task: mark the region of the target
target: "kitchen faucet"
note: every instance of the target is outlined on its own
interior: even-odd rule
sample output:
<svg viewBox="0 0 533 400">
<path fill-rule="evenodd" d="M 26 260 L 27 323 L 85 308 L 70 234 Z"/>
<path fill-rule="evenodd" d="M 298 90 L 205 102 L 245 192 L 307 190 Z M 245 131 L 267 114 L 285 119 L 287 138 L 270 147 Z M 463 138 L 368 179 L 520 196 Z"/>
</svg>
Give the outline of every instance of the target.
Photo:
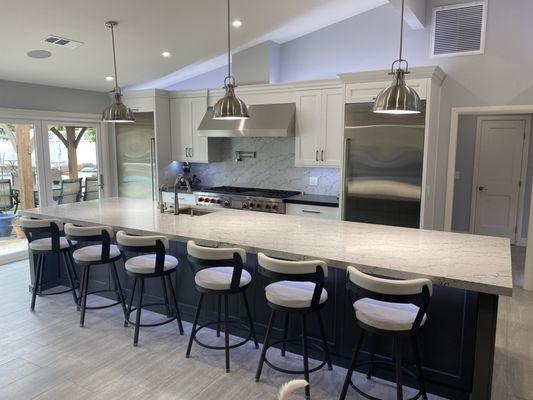
<svg viewBox="0 0 533 400">
<path fill-rule="evenodd" d="M 186 185 L 187 189 L 187 193 L 192 193 L 192 189 L 188 177 L 183 175 L 178 177 L 177 177 L 174 183 L 174 215 L 179 215 L 179 196 L 178 192 L 179 188 L 179 184 L 183 182 Z"/>
<path fill-rule="evenodd" d="M 165 203 L 163 199 L 163 191 L 166 190 L 168 191 L 168 185 L 166 184 L 162 184 L 159 188 L 159 200 L 158 205 L 160 209 L 160 212 L 163 213 L 165 212 Z"/>
</svg>

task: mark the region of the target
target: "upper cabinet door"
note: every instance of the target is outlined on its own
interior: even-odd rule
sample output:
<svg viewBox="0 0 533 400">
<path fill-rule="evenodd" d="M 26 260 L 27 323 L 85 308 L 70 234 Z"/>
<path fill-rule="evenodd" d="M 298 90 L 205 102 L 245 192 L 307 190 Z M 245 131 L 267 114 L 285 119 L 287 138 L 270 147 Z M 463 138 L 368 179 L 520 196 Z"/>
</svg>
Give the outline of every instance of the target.
<svg viewBox="0 0 533 400">
<path fill-rule="evenodd" d="M 191 127 L 192 125 L 192 111 L 190 99 L 184 98 L 170 99 L 171 132 L 172 158 L 177 161 L 188 161 L 189 149 L 193 147 Z"/>
<path fill-rule="evenodd" d="M 340 166 L 342 155 L 343 132 L 344 132 L 342 119 L 344 102 L 342 88 L 337 89 L 326 89 L 322 91 L 322 129 L 320 153 L 320 165 L 336 167 Z"/>
<path fill-rule="evenodd" d="M 194 162 L 209 162 L 208 151 L 208 137 L 203 137 L 198 135 L 198 128 L 207 109 L 207 97 L 202 97 L 200 98 L 194 98 L 190 99 L 191 111 L 191 137 L 192 145 L 189 151 L 189 161 Z"/>
<path fill-rule="evenodd" d="M 373 82 L 355 83 L 347 84 L 346 87 L 345 97 L 346 103 L 360 103 L 373 102 L 380 91 L 390 86 L 392 82 L 392 76 L 391 79 L 380 82 Z M 427 79 L 407 79 L 406 83 L 418 93 L 421 99 L 426 99 L 427 95 Z"/>
<path fill-rule="evenodd" d="M 322 90 L 309 90 L 307 91 L 295 91 L 296 115 L 295 161 L 295 166 L 315 166 L 319 164 L 320 154 L 320 146 L 322 127 Z"/>
</svg>

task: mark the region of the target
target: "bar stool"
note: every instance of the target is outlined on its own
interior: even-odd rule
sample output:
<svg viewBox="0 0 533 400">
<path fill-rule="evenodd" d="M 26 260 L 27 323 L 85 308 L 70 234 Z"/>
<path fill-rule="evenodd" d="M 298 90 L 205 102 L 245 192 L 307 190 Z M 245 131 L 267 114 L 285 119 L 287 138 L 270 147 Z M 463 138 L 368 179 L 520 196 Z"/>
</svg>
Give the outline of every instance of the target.
<svg viewBox="0 0 533 400">
<path fill-rule="evenodd" d="M 59 235 L 63 229 L 63 223 L 55 219 L 35 219 L 24 216 L 20 218 L 20 224 L 29 243 L 29 248 L 31 253 L 37 255 L 37 265 L 35 271 L 35 281 L 32 289 L 31 312 L 35 309 L 36 296 L 55 295 L 71 292 L 75 303 L 78 304 L 78 298 L 76 293 L 75 272 L 71 251 L 75 243 Z M 42 293 L 42 287 L 46 256 L 56 253 L 59 257 L 59 263 L 64 266 L 70 286 L 70 288 L 66 290 L 50 293 Z M 41 237 L 44 235 L 48 237 Z"/>
<path fill-rule="evenodd" d="M 73 257 L 75 262 L 82 267 L 82 277 L 80 295 L 80 305 L 81 309 L 80 320 L 80 326 L 84 327 L 85 316 L 86 310 L 91 310 L 108 308 L 120 304 L 122 306 L 125 319 L 124 325 L 127 326 L 126 306 L 122 289 L 116 267 L 116 261 L 120 260 L 122 256 L 120 250 L 116 245 L 112 245 L 110 241 L 113 236 L 112 228 L 108 226 L 98 226 L 82 227 L 67 223 L 64 227 L 65 232 L 68 239 L 80 242 L 99 242 L 99 244 L 89 245 L 79 248 L 73 252 Z M 109 289 L 97 290 L 89 292 L 88 285 L 91 268 L 98 265 L 104 265 L 110 263 L 111 275 L 115 289 Z M 105 293 L 110 292 L 115 293 L 117 297 L 117 301 L 113 303 L 101 306 L 87 306 L 87 296 L 90 294 Z"/>
<path fill-rule="evenodd" d="M 330 371 L 332 369 L 331 360 L 323 322 L 320 311 L 325 305 L 329 295 L 324 288 L 324 281 L 328 271 L 326 263 L 318 260 L 306 261 L 290 261 L 271 258 L 262 253 L 258 253 L 259 272 L 263 275 L 277 281 L 266 286 L 265 292 L 268 305 L 272 309 L 263 347 L 256 374 L 256 381 L 259 381 L 264 363 L 277 371 L 289 374 L 303 374 L 307 382 L 309 382 L 309 374 L 318 370 L 327 364 Z M 281 355 L 285 355 L 286 344 L 297 340 L 287 338 L 288 333 L 289 319 L 290 315 L 299 315 L 301 321 L 303 365 L 303 370 L 289 370 L 274 365 L 266 356 L 267 350 L 277 344 L 282 344 Z M 322 346 L 308 344 L 307 331 L 307 315 L 312 313 L 316 314 L 318 320 L 322 338 Z M 285 312 L 283 339 L 271 342 L 271 335 L 277 311 Z M 310 369 L 308 362 L 308 349 L 312 346 L 324 352 L 324 358 L 320 365 Z M 306 399 L 310 397 L 310 389 L 308 384 L 305 388 Z"/>
<path fill-rule="evenodd" d="M 377 399 L 358 388 L 351 380 L 354 370 L 357 366 L 370 365 L 366 378 L 370 379 L 374 367 L 379 364 L 391 365 L 395 366 L 397 394 L 397 400 L 403 400 L 403 391 L 402 378 L 403 372 L 418 379 L 420 390 L 411 400 L 421 397 L 427 400 L 427 396 L 421 364 L 419 337 L 421 328 L 427 321 L 426 313 L 432 292 L 432 282 L 427 279 L 396 280 L 379 278 L 361 272 L 353 267 L 347 267 L 348 279 L 347 283 L 348 289 L 360 299 L 353 303 L 357 322 L 361 331 L 345 380 L 340 397 L 341 400 L 346 398 L 348 386 L 352 386 L 359 394 L 368 399 Z M 378 361 L 374 360 L 373 349 L 369 362 L 357 364 L 357 360 L 366 332 L 378 335 L 384 335 L 393 339 L 393 360 Z M 417 370 L 417 375 L 402 366 L 402 339 L 410 337 Z"/>
<path fill-rule="evenodd" d="M 137 347 L 140 327 L 151 327 L 160 326 L 176 320 L 179 328 L 180 334 L 183 335 L 184 331 L 173 285 L 170 276 L 176 269 L 178 265 L 178 260 L 174 257 L 165 253 L 169 246 L 169 241 L 166 237 L 160 236 L 140 236 L 130 235 L 123 231 L 119 231 L 116 238 L 119 248 L 123 251 L 142 253 L 154 253 L 140 255 L 130 258 L 125 261 L 125 268 L 128 275 L 134 278 L 133 286 L 128 304 L 127 313 L 127 321 L 135 326 L 134 341 L 133 345 Z M 160 278 L 164 297 L 164 303 L 157 303 L 143 304 L 143 297 L 145 281 L 148 278 Z M 141 324 L 141 311 L 143 307 L 154 306 L 162 306 L 166 306 L 167 316 L 169 318 L 161 322 L 148 324 Z M 138 279 L 139 283 L 137 307 L 132 308 L 136 288 Z M 129 319 L 132 311 L 136 311 L 136 321 L 132 323 Z M 172 304 L 170 303 L 167 290 L 167 282 L 170 289 Z M 170 311 L 173 306 L 174 312 Z"/>
<path fill-rule="evenodd" d="M 188 260 L 198 271 L 195 275 L 196 289 L 200 292 L 200 296 L 186 353 L 186 358 L 190 357 L 193 341 L 203 347 L 215 350 L 225 350 L 225 358 L 226 372 L 230 372 L 230 361 L 229 350 L 243 345 L 253 339 L 256 348 L 258 348 L 257 339 L 246 293 L 252 279 L 249 272 L 242 268 L 246 260 L 246 252 L 240 248 L 215 248 L 200 246 L 193 241 L 187 242 Z M 230 321 L 228 311 L 228 295 L 242 294 L 248 320 L 248 337 L 239 342 L 229 345 L 229 323 L 245 324 L 240 321 Z M 203 343 L 197 338 L 197 334 L 201 329 L 217 324 L 217 336 L 220 336 L 221 312 L 221 301 L 224 297 L 224 324 L 225 346 L 214 346 Z M 197 327 L 203 301 L 206 294 L 218 296 L 218 316 L 217 321 L 209 322 Z"/>
</svg>

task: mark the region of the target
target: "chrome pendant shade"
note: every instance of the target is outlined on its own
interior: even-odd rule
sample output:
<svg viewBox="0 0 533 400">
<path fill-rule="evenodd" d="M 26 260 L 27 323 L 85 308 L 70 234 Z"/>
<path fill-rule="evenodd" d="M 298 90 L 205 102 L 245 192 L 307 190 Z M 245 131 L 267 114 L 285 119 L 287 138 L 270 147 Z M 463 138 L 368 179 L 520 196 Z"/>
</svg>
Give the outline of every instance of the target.
<svg viewBox="0 0 533 400">
<path fill-rule="evenodd" d="M 420 98 L 417 92 L 405 84 L 405 71 L 399 68 L 394 71 L 394 76 L 392 85 L 382 90 L 376 98 L 373 108 L 374 113 L 403 114 L 413 114 L 420 113 L 421 107 Z"/>
<path fill-rule="evenodd" d="M 213 114 L 213 119 L 229 120 L 244 119 L 249 118 L 248 108 L 242 100 L 236 97 L 235 92 L 236 83 L 234 78 L 231 73 L 231 38 L 230 25 L 231 27 L 230 18 L 230 0 L 227 0 L 227 13 L 228 21 L 227 19 L 228 35 L 228 74 L 224 81 L 225 94 L 224 97 L 217 101 L 214 107 Z"/>
<path fill-rule="evenodd" d="M 224 119 L 228 120 L 237 119 L 244 119 L 249 118 L 249 115 L 247 106 L 241 99 L 237 98 L 234 91 L 235 85 L 232 81 L 226 78 L 225 85 L 225 96 L 216 102 L 213 111 L 213 119 Z"/>
<path fill-rule="evenodd" d="M 119 24 L 114 21 L 108 21 L 105 25 L 111 30 L 113 54 L 114 70 L 114 77 L 115 87 L 113 91 L 114 95 L 114 102 L 109 106 L 105 108 L 102 114 L 102 122 L 119 123 L 125 123 L 134 122 L 135 120 L 133 112 L 122 101 L 122 94 L 118 82 L 116 62 L 116 58 L 114 34 L 114 28 Z"/>
<path fill-rule="evenodd" d="M 416 114 L 421 112 L 421 105 L 420 98 L 417 92 L 406 84 L 405 79 L 405 75 L 409 73 L 408 68 L 408 64 L 406 60 L 402 58 L 403 36 L 404 12 L 404 6 L 405 0 L 402 0 L 401 17 L 400 44 L 399 58 L 392 63 L 391 71 L 388 75 L 393 75 L 392 85 L 384 89 L 379 93 L 375 100 L 373 108 L 373 112 L 377 113 L 396 114 Z M 405 68 L 401 67 L 405 64 Z"/>
</svg>

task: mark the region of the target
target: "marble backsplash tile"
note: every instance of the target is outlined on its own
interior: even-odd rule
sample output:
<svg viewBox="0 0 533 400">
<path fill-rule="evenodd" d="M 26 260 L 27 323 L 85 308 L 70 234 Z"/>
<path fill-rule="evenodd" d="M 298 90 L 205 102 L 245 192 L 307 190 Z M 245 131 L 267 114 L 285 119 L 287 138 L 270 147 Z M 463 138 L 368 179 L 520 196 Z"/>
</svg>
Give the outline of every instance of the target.
<svg viewBox="0 0 533 400">
<path fill-rule="evenodd" d="M 207 164 L 193 163 L 191 171 L 201 179 L 202 185 L 211 186 L 227 185 L 302 191 L 306 193 L 317 194 L 338 195 L 340 180 L 340 168 L 306 168 L 294 166 L 295 152 L 295 138 L 224 138 L 219 140 L 222 161 Z M 245 151 L 256 151 L 256 159 L 245 158 L 240 162 L 234 162 L 236 150 Z M 310 186 L 310 177 L 315 177 L 319 180 L 317 186 Z"/>
</svg>

